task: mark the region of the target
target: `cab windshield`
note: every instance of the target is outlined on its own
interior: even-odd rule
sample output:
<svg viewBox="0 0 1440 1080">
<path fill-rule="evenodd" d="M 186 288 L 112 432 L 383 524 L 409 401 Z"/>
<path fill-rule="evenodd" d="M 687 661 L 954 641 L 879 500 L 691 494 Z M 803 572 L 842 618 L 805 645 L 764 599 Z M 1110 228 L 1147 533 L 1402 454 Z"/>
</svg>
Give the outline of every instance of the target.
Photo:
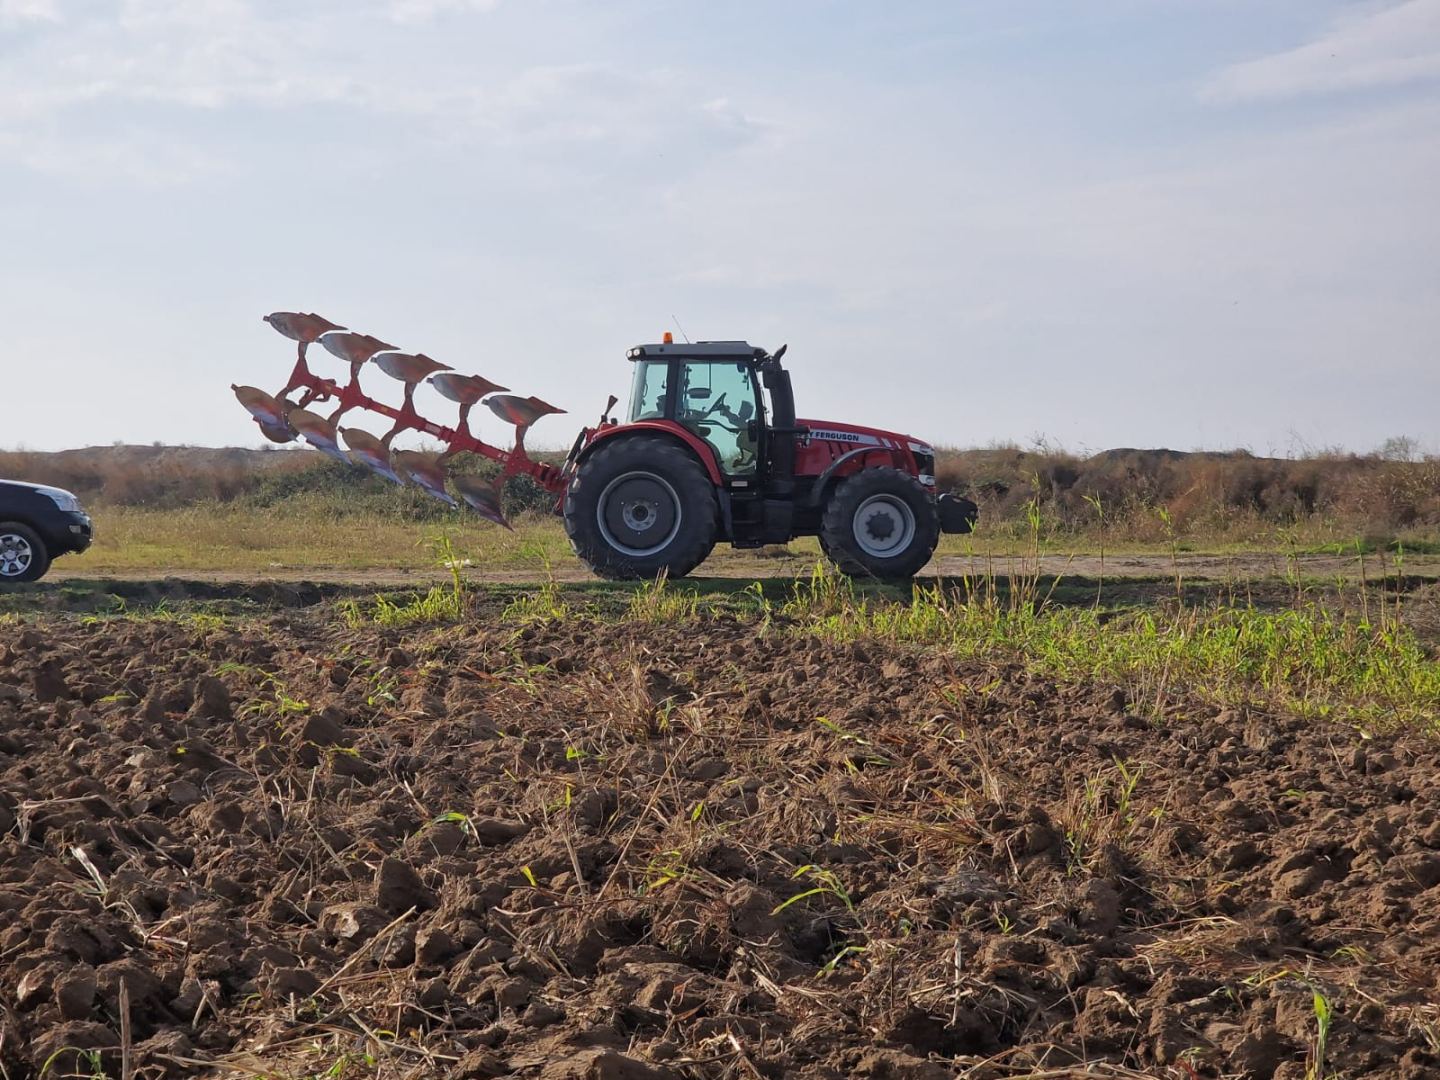
<svg viewBox="0 0 1440 1080">
<path fill-rule="evenodd" d="M 634 422 L 641 420 L 663 418 L 665 414 L 669 360 L 656 361 L 638 361 L 634 363 L 630 404 L 629 421 Z"/>
</svg>

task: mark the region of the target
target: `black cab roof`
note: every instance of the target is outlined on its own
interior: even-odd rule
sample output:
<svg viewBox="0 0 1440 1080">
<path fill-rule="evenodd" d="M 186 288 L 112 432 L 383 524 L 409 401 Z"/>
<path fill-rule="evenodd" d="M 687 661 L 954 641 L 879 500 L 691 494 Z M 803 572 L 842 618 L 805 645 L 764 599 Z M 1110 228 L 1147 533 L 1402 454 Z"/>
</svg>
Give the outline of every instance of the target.
<svg viewBox="0 0 1440 1080">
<path fill-rule="evenodd" d="M 627 353 L 627 358 L 633 361 L 638 360 L 680 359 L 701 362 L 726 362 L 739 363 L 762 359 L 767 355 L 765 351 L 744 341 L 712 341 L 710 342 L 645 344 L 632 347 Z"/>
</svg>

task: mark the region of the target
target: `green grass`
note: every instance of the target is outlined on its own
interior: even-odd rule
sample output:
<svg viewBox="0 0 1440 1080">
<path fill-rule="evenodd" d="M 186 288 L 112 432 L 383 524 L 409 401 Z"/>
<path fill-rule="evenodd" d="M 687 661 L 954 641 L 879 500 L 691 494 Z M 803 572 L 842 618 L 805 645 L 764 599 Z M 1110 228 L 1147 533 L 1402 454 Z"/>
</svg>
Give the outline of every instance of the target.
<svg viewBox="0 0 1440 1080">
<path fill-rule="evenodd" d="M 456 621 L 478 607 L 503 602 L 499 621 L 512 625 L 573 619 L 621 619 L 653 625 L 678 625 L 739 616 L 762 633 L 810 634 L 837 641 L 874 640 L 946 651 L 961 659 L 1018 662 L 1033 672 L 1065 682 L 1114 684 L 1127 689 L 1132 711 L 1160 722 L 1172 716 L 1172 699 L 1182 695 L 1225 706 L 1259 704 L 1310 718 L 1335 720 L 1369 729 L 1407 724 L 1440 733 L 1440 667 L 1431 648 L 1404 623 L 1397 607 L 1362 594 L 1359 585 L 1323 600 L 1300 589 L 1282 606 L 1268 608 L 1210 600 L 1193 604 L 1174 597 L 1126 609 L 1103 605 L 1095 592 L 1087 603 L 1061 603 L 1061 583 L 1033 572 L 1005 580 L 991 576 L 903 589 L 844 578 L 817 563 L 811 576 L 787 584 L 756 581 L 740 589 L 664 581 L 570 588 L 549 577 L 536 589 L 473 589 L 452 571 L 452 586 L 401 602 L 380 598 L 368 614 L 351 601 L 346 618 L 389 625 Z M 1335 607 L 1336 596 L 1353 601 L 1353 613 Z"/>
<path fill-rule="evenodd" d="M 410 599 L 396 600 L 378 593 L 369 607 L 357 600 L 351 599 L 343 602 L 341 610 L 347 624 L 353 628 L 369 623 L 392 628 L 423 624 L 455 621 L 464 617 L 468 609 L 465 594 L 452 588 L 436 585 L 422 595 Z"/>
<path fill-rule="evenodd" d="M 530 514 L 516 519 L 514 533 L 454 511 L 424 525 L 399 515 L 342 513 L 327 501 L 301 499 L 281 502 L 265 510 L 216 503 L 171 510 L 151 510 L 122 507 L 96 510 L 96 542 L 87 554 L 62 560 L 57 567 L 69 573 L 97 573 L 217 571 L 260 573 L 288 570 L 308 571 L 434 570 L 429 545 L 437 535 L 449 536 L 461 558 L 490 568 L 527 570 L 538 566 L 542 555 L 555 560 L 569 555 L 569 543 L 554 517 Z"/>
<path fill-rule="evenodd" d="M 404 625 L 457 621 L 492 605 L 509 624 L 580 617 L 626 618 L 653 624 L 689 622 L 722 613 L 755 619 L 759 627 L 843 639 L 868 638 L 943 649 L 962 658 L 1013 660 L 1055 679 L 1120 683 L 1153 714 L 1161 715 L 1168 695 L 1179 690 L 1225 705 L 1253 702 L 1368 726 L 1399 722 L 1435 728 L 1440 675 L 1434 656 L 1394 610 L 1353 584 L 1345 585 L 1358 616 L 1316 599 L 1300 577 L 1296 558 L 1316 536 L 1288 533 L 1269 548 L 1274 578 L 1261 604 L 1248 584 L 1224 595 L 1212 587 L 1200 601 L 1177 570 L 1168 590 L 1162 582 L 1115 587 L 1113 561 L 1084 583 L 1039 576 L 1040 558 L 1068 560 L 1036 511 L 1027 534 L 1003 526 L 968 537 L 945 537 L 939 555 L 966 556 L 974 576 L 921 587 L 912 594 L 818 573 L 794 582 L 819 554 L 811 538 L 757 553 L 719 549 L 707 567 L 711 582 L 565 584 L 584 577 L 554 516 L 523 516 L 511 532 L 443 511 L 423 526 L 400 513 L 346 512 L 343 500 L 306 496 L 283 498 L 263 510 L 217 504 L 178 510 L 113 509 L 100 513 L 98 541 L 91 553 L 61 565 L 90 572 L 228 570 L 244 576 L 287 568 L 322 576 L 326 570 L 412 572 L 421 580 L 418 591 L 349 601 L 345 616 L 354 624 Z M 1408 547 L 1387 560 L 1367 541 L 1336 542 L 1333 551 L 1375 578 L 1416 565 Z M 469 584 L 468 576 L 498 572 L 543 582 L 537 587 Z M 1164 556 L 1151 570 L 1169 568 L 1181 544 L 1172 536 L 1148 549 Z M 21 590 L 0 607 L 24 613 L 39 601 Z M 1114 560 L 1130 550 L 1104 535 L 1105 557 Z M 83 603 L 104 614 L 102 590 Z"/>
<path fill-rule="evenodd" d="M 1407 627 L 1395 606 L 1359 597 L 1359 588 L 1323 599 L 1295 592 L 1285 605 L 1266 608 L 1211 600 L 1191 604 L 1171 598 L 1147 606 L 1113 607 L 1096 603 L 1058 603 L 1064 592 L 1054 580 L 1036 575 L 917 586 L 911 591 L 845 579 L 818 566 L 811 576 L 785 585 L 772 581 L 724 590 L 690 582 L 567 588 L 551 582 L 537 590 L 516 592 L 505 608 L 503 621 L 515 623 L 537 619 L 626 619 L 642 623 L 679 625 L 707 619 L 740 617 L 755 624 L 758 632 L 814 635 L 837 641 L 872 640 L 942 650 L 966 660 L 1015 662 L 1059 682 L 1111 684 L 1126 688 L 1132 711 L 1160 722 L 1173 716 L 1173 699 L 1182 695 L 1221 706 L 1260 705 L 1309 718 L 1334 720 L 1371 730 L 1406 725 L 1440 733 L 1440 665 L 1430 644 Z M 1348 600 L 1352 613 L 1335 606 L 1337 599 Z"/>
<path fill-rule="evenodd" d="M 450 585 L 432 587 L 426 593 L 403 602 L 393 600 L 382 594 L 375 596 L 372 610 L 367 611 L 359 601 L 352 599 L 341 602 L 341 613 L 352 629 L 369 622 L 388 627 L 400 627 L 423 623 L 451 622 L 463 618 L 470 610 L 469 590 L 462 576 L 462 563 L 449 536 L 441 535 L 431 542 L 432 559 L 450 574 Z"/>
<path fill-rule="evenodd" d="M 699 618 L 701 595 L 690 589 L 670 589 L 668 578 L 662 575 L 651 581 L 641 583 L 631 596 L 627 614 L 633 620 L 651 623 L 662 623 L 687 622 Z"/>
<path fill-rule="evenodd" d="M 328 494 L 309 492 L 277 498 L 265 504 L 206 502 L 175 509 L 95 506 L 97 537 L 89 553 L 61 560 L 57 567 L 64 575 L 218 572 L 238 574 L 294 574 L 435 573 L 427 545 L 436 536 L 444 535 L 476 572 L 542 572 L 549 566 L 563 579 L 581 575 L 560 521 L 554 515 L 530 510 L 516 516 L 514 533 L 432 502 L 348 500 L 344 489 Z M 943 537 L 936 556 L 972 559 L 980 571 L 987 561 L 1042 555 L 1053 559 L 1206 553 L 1217 556 L 1268 553 L 1280 558 L 1302 555 L 1326 555 L 1358 560 L 1360 556 L 1423 555 L 1440 553 L 1440 543 L 1427 538 L 1362 538 L 1317 521 L 1302 530 L 1226 531 L 1176 537 L 1124 534 L 1110 529 L 1074 532 L 1057 531 L 1050 522 L 983 522 L 976 535 Z M 802 538 L 782 547 L 737 552 L 722 544 L 700 570 L 705 574 L 762 576 L 797 571 L 820 554 L 814 538 Z"/>
<path fill-rule="evenodd" d="M 1440 732 L 1440 662 L 1389 606 L 1380 605 L 1368 616 L 1347 616 L 1317 601 L 1303 601 L 1291 609 L 1263 610 L 1248 606 L 1167 604 L 1159 607 L 1121 611 L 1049 603 L 1040 593 L 1038 578 L 1023 580 L 1004 593 L 993 579 L 980 579 L 955 588 L 917 585 L 908 603 L 862 594 L 847 580 L 818 570 L 810 580 L 797 583 L 789 599 L 768 609 L 799 631 L 838 640 L 871 639 L 943 648 L 962 658 L 1016 660 L 1036 672 L 1071 682 L 1100 680 L 1125 685 L 1141 708 L 1151 702 L 1157 718 L 1169 693 L 1182 690 L 1225 706 L 1259 702 L 1307 717 L 1330 718 L 1365 726 L 1409 724 Z"/>
</svg>

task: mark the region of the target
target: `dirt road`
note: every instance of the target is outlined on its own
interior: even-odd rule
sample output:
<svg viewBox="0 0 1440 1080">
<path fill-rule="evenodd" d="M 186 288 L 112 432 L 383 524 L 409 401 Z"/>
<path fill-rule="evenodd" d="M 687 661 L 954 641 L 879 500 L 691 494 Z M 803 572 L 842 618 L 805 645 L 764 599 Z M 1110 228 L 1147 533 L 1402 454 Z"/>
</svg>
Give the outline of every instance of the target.
<svg viewBox="0 0 1440 1080">
<path fill-rule="evenodd" d="M 1398 572 L 1394 557 L 1367 556 L 1363 563 L 1354 556 L 1302 555 L 1289 558 L 1277 553 L 1200 554 L 1184 552 L 1176 556 L 1149 554 L 1058 556 L 1041 556 L 1041 573 L 1079 579 L 1114 578 L 1171 580 L 1177 573 L 1186 581 L 1239 582 L 1296 578 L 1311 582 L 1358 581 L 1362 575 L 1372 581 Z M 245 583 L 259 581 L 328 583 L 337 585 L 397 588 L 446 578 L 446 571 L 439 567 L 416 570 L 356 569 L 341 567 L 272 565 L 257 570 L 225 571 L 147 569 L 110 573 L 90 572 L 82 560 L 59 560 L 47 581 L 150 581 L 171 578 L 210 583 Z M 807 576 L 815 565 L 813 556 L 794 554 L 773 555 L 720 549 L 693 575 L 693 579 L 753 580 Z M 931 562 L 922 578 L 1021 574 L 1033 571 L 1035 560 L 1012 556 L 942 556 Z M 476 564 L 463 567 L 468 581 L 520 585 L 545 579 L 542 568 L 490 568 Z M 1440 579 L 1440 556 L 1406 556 L 1400 568 L 1407 577 Z M 569 558 L 553 567 L 553 577 L 566 583 L 598 580 L 577 562 Z"/>
</svg>

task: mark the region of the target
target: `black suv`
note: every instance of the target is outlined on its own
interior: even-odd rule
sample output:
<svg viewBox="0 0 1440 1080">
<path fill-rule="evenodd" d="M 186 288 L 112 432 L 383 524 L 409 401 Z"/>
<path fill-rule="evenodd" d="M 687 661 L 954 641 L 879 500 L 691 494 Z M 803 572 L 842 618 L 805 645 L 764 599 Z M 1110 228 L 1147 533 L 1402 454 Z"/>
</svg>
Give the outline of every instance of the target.
<svg viewBox="0 0 1440 1080">
<path fill-rule="evenodd" d="M 37 580 L 45 574 L 54 558 L 62 554 L 84 552 L 92 543 L 92 522 L 73 493 L 58 488 L 15 481 L 0 480 L 0 585 Z"/>
</svg>

